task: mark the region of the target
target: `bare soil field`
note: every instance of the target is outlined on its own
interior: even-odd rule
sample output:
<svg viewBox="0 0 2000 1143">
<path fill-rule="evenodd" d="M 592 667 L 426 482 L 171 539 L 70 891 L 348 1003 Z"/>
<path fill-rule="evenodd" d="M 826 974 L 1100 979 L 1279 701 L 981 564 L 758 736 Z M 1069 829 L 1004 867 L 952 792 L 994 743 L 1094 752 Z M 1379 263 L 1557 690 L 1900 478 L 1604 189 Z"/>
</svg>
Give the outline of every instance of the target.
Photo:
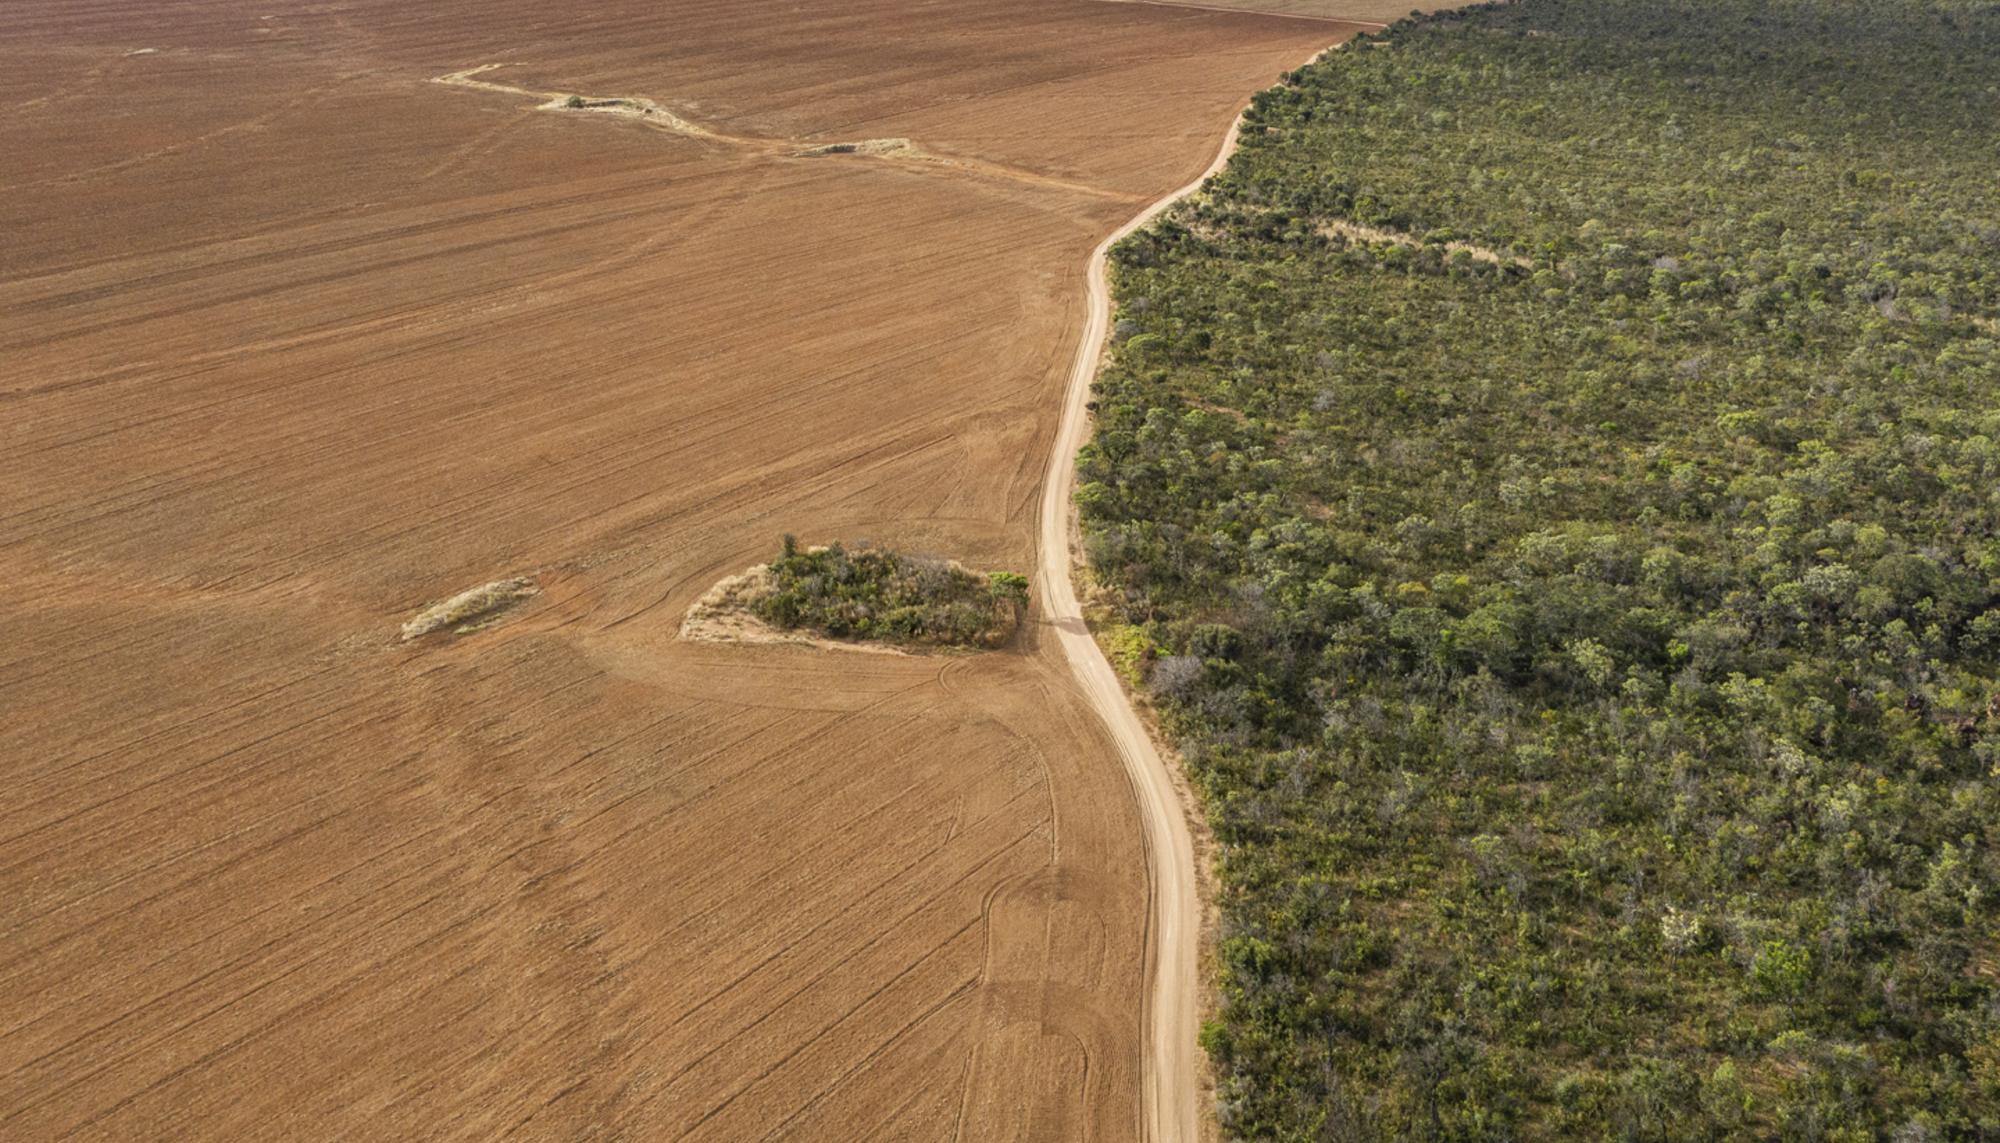
<svg viewBox="0 0 2000 1143">
<path fill-rule="evenodd" d="M 1008 653 L 931 658 L 678 641 L 676 627 L 694 599 L 793 531 L 808 541 L 868 537 L 993 568 L 1032 568 L 1041 483 L 1083 317 L 1085 262 L 1099 238 L 1201 169 L 1247 94 L 1346 31 L 1320 22 L 1089 0 L 787 2 L 425 5 L 17 0 L 0 11 L 0 765 L 0 1137 L 272 1137 L 1127 1138 L 1138 1134 L 1149 884 L 1132 789 L 1053 639 L 1032 628 Z M 651 105 L 701 131 L 656 130 L 638 115 L 562 114 L 532 96 L 432 81 L 483 66 L 495 85 Z M 803 151 L 901 138 L 918 154 Z"/>
<path fill-rule="evenodd" d="M 1095 2 L 1169 6 L 1220 11 L 1239 11 L 1369 26 L 1389 24 L 1409 15 L 1414 11 L 1434 11 L 1444 6 L 1433 2 L 1413 3 L 1409 0 L 1095 0 Z"/>
</svg>

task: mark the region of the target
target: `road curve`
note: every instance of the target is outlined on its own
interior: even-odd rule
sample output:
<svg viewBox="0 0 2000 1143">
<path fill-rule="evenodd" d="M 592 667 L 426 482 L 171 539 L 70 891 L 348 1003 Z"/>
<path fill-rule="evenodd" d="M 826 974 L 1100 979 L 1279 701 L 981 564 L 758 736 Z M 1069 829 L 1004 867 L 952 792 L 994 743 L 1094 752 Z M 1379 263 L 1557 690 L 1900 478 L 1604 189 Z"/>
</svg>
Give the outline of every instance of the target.
<svg viewBox="0 0 2000 1143">
<path fill-rule="evenodd" d="M 1078 684 L 1114 740 L 1138 802 L 1146 851 L 1152 915 L 1148 925 L 1146 1008 L 1143 1023 L 1142 1135 L 1153 1143 L 1196 1143 L 1200 1138 L 1198 1021 L 1200 1009 L 1198 962 L 1201 911 L 1192 840 L 1173 775 L 1085 624 L 1071 574 L 1072 495 L 1076 455 L 1090 433 L 1086 404 L 1109 331 L 1110 304 L 1107 259 L 1112 245 L 1150 222 L 1223 168 L 1237 146 L 1242 120 L 1239 113 L 1210 166 L 1189 184 L 1157 201 L 1106 238 L 1093 252 L 1088 266 L 1086 323 L 1066 385 L 1062 414 L 1044 478 L 1038 530 L 1039 598 L 1043 619 L 1055 633 Z M 1354 27 L 1380 27 L 1356 21 Z"/>
</svg>

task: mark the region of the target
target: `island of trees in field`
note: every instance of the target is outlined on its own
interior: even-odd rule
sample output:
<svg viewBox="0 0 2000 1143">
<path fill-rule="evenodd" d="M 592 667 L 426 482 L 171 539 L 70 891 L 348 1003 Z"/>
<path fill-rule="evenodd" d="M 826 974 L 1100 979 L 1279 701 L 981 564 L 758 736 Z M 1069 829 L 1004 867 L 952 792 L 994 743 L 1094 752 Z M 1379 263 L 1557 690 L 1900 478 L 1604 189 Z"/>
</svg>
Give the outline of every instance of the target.
<svg viewBox="0 0 2000 1143">
<path fill-rule="evenodd" d="M 837 542 L 821 547 L 802 547 L 788 534 L 749 606 L 755 615 L 779 629 L 808 631 L 831 638 L 974 647 L 998 647 L 1010 638 L 1027 603 L 1027 579 L 1015 573 L 997 572 L 980 575 L 951 562 L 866 545 L 850 548 Z"/>
<path fill-rule="evenodd" d="M 1207 192 L 1115 250 L 1119 320 L 1078 492 L 1092 568 L 1118 604 L 1113 646 L 1131 651 L 1198 783 L 1220 844 L 1223 1006 L 1203 1037 L 1218 1066 L 1223 1128 L 1237 1137 L 1330 1140 L 1931 1140 L 2000 1138 L 2000 252 L 2000 5 L 1981 0 L 1526 0 L 1407 22 L 1328 56 L 1254 102 L 1240 153 Z"/>
</svg>

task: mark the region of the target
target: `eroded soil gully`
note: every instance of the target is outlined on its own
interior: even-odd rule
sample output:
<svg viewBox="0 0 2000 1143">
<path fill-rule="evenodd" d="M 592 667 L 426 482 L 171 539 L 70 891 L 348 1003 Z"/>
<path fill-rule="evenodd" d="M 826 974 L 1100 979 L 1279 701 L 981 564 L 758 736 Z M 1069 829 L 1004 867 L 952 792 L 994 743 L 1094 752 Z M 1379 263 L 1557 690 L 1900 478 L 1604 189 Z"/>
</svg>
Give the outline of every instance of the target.
<svg viewBox="0 0 2000 1143">
<path fill-rule="evenodd" d="M 1105 723 L 1129 777 L 1141 816 L 1151 890 L 1142 1100 L 1143 1137 L 1156 1143 L 1190 1143 L 1202 1137 L 1199 1094 L 1202 1089 L 1197 1032 L 1201 1008 L 1198 963 L 1202 916 L 1192 836 L 1172 771 L 1085 623 L 1072 578 L 1072 493 L 1077 452 L 1090 434 L 1086 403 L 1110 329 L 1109 248 L 1194 192 L 1226 165 L 1238 143 L 1243 118 L 1239 113 L 1211 164 L 1193 181 L 1149 206 L 1097 245 L 1088 264 L 1086 322 L 1067 381 L 1061 418 L 1045 474 L 1037 538 L 1040 606 L 1087 701 Z"/>
</svg>

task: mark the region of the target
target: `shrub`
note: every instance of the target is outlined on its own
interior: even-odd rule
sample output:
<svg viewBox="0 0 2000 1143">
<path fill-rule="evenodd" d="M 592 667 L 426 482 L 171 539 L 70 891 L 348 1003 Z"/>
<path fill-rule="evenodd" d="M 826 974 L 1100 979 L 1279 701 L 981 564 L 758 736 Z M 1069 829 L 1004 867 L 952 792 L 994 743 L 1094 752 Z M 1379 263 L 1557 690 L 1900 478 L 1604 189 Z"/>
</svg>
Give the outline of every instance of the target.
<svg viewBox="0 0 2000 1143">
<path fill-rule="evenodd" d="M 751 602 L 753 613 L 775 626 L 788 629 L 804 628 L 838 639 L 878 639 L 906 643 L 996 647 L 1008 641 L 1028 603 L 1028 579 L 1007 571 L 980 576 L 951 563 L 865 546 L 851 549 L 837 542 L 820 548 L 801 548 L 790 534 L 782 538 L 780 556 L 767 566 L 767 585 Z"/>
</svg>

